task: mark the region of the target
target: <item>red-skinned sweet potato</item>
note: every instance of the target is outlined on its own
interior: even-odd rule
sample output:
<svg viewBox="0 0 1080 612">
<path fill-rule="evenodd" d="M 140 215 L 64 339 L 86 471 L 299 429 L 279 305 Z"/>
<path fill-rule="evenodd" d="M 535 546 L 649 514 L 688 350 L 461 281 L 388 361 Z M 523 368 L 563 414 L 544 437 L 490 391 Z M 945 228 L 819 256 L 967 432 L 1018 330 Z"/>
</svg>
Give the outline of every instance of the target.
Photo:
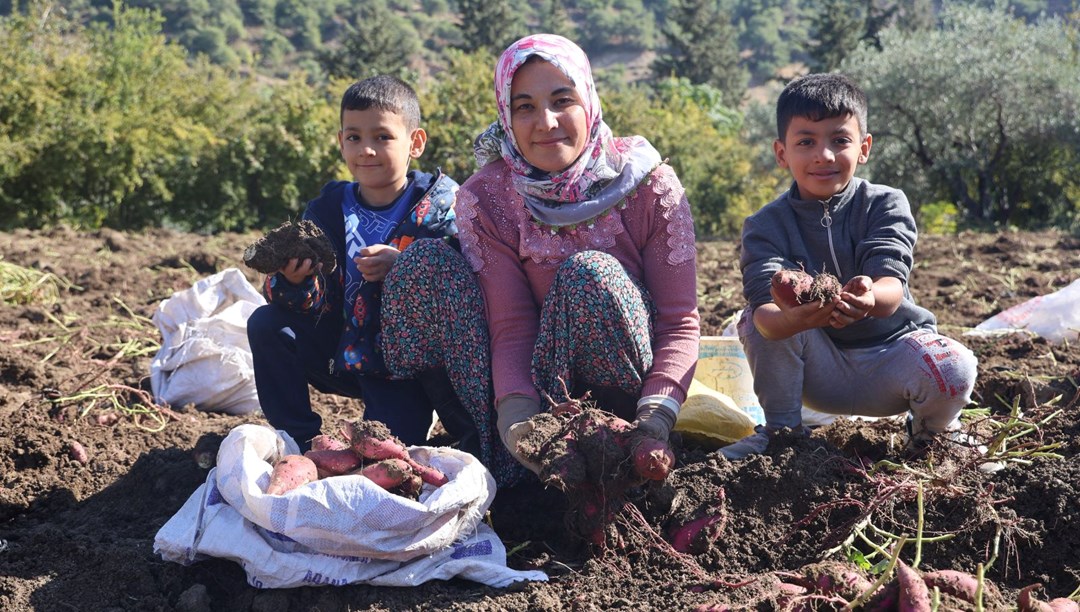
<svg viewBox="0 0 1080 612">
<path fill-rule="evenodd" d="M 367 465 L 355 472 L 369 479 L 382 488 L 389 491 L 397 489 L 408 483 L 410 476 L 415 476 L 409 464 L 400 459 L 388 458 Z"/>
<path fill-rule="evenodd" d="M 900 588 L 898 611 L 903 612 L 931 612 L 931 600 L 929 588 L 917 571 L 902 561 L 898 561 L 896 568 L 897 581 Z"/>
<path fill-rule="evenodd" d="M 1018 595 L 1017 601 L 1018 607 L 1018 612 L 1054 612 L 1048 603 L 1039 600 L 1035 597 L 1033 592 L 1041 587 L 1042 583 L 1036 583 L 1022 588 Z"/>
<path fill-rule="evenodd" d="M 1049 600 L 1048 604 L 1053 611 L 1054 612 L 1080 612 L 1080 603 L 1065 597 L 1060 597 Z"/>
<path fill-rule="evenodd" d="M 953 596 L 970 603 L 974 603 L 977 596 L 979 582 L 977 577 L 965 572 L 947 569 L 928 572 L 924 573 L 922 577 L 924 581 L 930 589 L 937 588 L 942 592 Z"/>
<path fill-rule="evenodd" d="M 812 276 L 802 270 L 782 269 L 773 274 L 771 282 L 777 300 L 788 306 L 792 307 L 818 300 L 823 304 L 832 300 L 841 293 L 842 287 L 838 279 L 832 274 L 825 272 Z"/>
<path fill-rule="evenodd" d="M 331 476 L 346 474 L 358 468 L 362 462 L 361 458 L 349 448 L 337 450 L 309 450 L 304 455 L 313 461 L 317 468 L 319 478 L 325 478 Z"/>
<path fill-rule="evenodd" d="M 346 442 L 325 434 L 320 434 L 311 440 L 311 450 L 315 451 L 328 450 L 344 450 L 349 449 L 349 445 Z"/>
<path fill-rule="evenodd" d="M 675 529 L 671 534 L 672 545 L 677 551 L 685 553 L 703 551 L 719 536 L 719 529 L 715 527 L 724 519 L 724 514 L 715 514 L 693 520 Z"/>
<path fill-rule="evenodd" d="M 348 431 L 349 444 L 353 451 L 364 459 L 375 461 L 387 459 L 394 459 L 407 460 L 409 456 L 403 443 L 389 432 L 385 425 L 376 421 L 358 421 L 350 424 Z"/>
<path fill-rule="evenodd" d="M 666 443 L 657 439 L 643 436 L 636 443 L 632 452 L 632 459 L 635 472 L 647 480 L 662 481 L 667 477 L 675 463 L 674 455 Z"/>
<path fill-rule="evenodd" d="M 376 421 L 358 421 L 350 424 L 347 430 L 347 435 L 351 449 L 360 457 L 367 460 L 378 461 L 389 459 L 399 460 L 407 463 L 416 474 L 425 482 L 434 486 L 442 486 L 448 482 L 448 478 L 438 469 L 428 465 L 423 465 L 412 459 L 403 443 L 397 438 L 391 434 L 384 424 Z"/>
<path fill-rule="evenodd" d="M 405 460 L 424 483 L 430 484 L 437 487 L 447 484 L 449 480 L 445 474 L 440 470 L 432 466 L 419 463 L 407 456 Z"/>
<path fill-rule="evenodd" d="M 311 459 L 302 455 L 287 455 L 274 465 L 266 492 L 270 495 L 280 495 L 318 479 L 317 467 Z"/>
</svg>

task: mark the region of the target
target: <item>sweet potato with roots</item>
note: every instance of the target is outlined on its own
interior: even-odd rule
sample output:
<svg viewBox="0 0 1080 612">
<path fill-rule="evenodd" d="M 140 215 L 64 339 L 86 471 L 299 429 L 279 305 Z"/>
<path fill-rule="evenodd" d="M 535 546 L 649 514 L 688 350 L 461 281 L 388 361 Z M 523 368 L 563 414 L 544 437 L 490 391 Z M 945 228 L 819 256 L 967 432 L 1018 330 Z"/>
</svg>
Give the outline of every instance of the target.
<svg viewBox="0 0 1080 612">
<path fill-rule="evenodd" d="M 786 305 L 792 307 L 817 301 L 823 305 L 831 301 L 840 294 L 842 287 L 838 279 L 826 271 L 813 276 L 800 269 L 780 269 L 772 276 L 771 283 L 777 299 Z"/>
<path fill-rule="evenodd" d="M 718 539 L 726 521 L 726 490 L 722 487 L 717 487 L 715 494 L 716 499 L 705 506 L 705 514 L 682 524 L 673 526 L 669 532 L 669 538 L 674 549 L 680 553 L 695 552 L 704 552 Z"/>
<path fill-rule="evenodd" d="M 318 480 L 318 474 L 316 465 L 311 459 L 302 455 L 287 455 L 274 464 L 266 491 L 267 495 L 281 495 L 308 483 Z"/>
<path fill-rule="evenodd" d="M 1017 599 L 1017 608 L 1018 612 L 1077 612 L 1080 608 L 1080 603 L 1064 597 L 1055 598 L 1047 602 L 1045 602 L 1036 598 L 1034 592 L 1043 586 L 1041 583 L 1035 583 L 1022 588 L 1019 593 Z"/>
<path fill-rule="evenodd" d="M 558 412 L 541 412 L 530 419 L 531 431 L 518 441 L 518 452 L 524 457 L 540 466 L 539 475 L 541 482 L 566 493 L 570 503 L 567 519 L 569 529 L 597 548 L 617 547 L 626 541 L 619 529 L 624 527 L 635 528 L 634 523 L 623 519 L 623 515 L 632 505 L 627 500 L 627 492 L 634 487 L 657 484 L 666 477 L 675 462 L 675 457 L 665 443 L 645 436 L 625 420 L 595 407 L 595 402 L 572 399 L 557 405 L 550 400 Z"/>
</svg>

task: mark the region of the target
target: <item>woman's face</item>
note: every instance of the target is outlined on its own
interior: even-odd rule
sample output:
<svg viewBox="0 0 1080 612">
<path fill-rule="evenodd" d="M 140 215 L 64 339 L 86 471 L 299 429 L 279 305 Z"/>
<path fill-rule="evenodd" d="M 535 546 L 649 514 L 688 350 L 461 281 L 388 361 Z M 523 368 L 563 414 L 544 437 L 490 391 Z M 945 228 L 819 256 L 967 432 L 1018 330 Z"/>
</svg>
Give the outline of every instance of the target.
<svg viewBox="0 0 1080 612">
<path fill-rule="evenodd" d="M 570 166 L 581 154 L 588 141 L 587 115 L 583 103 L 570 79 L 556 66 L 546 61 L 535 60 L 524 63 L 514 74 L 511 85 L 510 101 L 512 130 L 519 151 L 530 164 L 548 173 L 558 173 Z"/>
</svg>

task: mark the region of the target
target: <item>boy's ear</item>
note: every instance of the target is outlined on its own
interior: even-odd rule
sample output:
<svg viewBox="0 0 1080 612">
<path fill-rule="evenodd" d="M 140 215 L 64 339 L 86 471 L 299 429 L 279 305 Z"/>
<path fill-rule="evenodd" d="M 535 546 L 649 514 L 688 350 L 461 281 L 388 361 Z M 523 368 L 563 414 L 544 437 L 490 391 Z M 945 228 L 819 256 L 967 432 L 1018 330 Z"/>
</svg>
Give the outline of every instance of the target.
<svg viewBox="0 0 1080 612">
<path fill-rule="evenodd" d="M 421 128 L 417 128 L 411 135 L 410 157 L 413 159 L 418 159 L 424 151 L 426 145 L 427 137 L 425 130 Z"/>
<path fill-rule="evenodd" d="M 339 152 L 343 152 L 343 130 L 339 130 L 336 135 L 338 146 L 339 144 Z"/>
<path fill-rule="evenodd" d="M 788 168 L 786 157 L 786 152 L 784 144 L 780 139 L 775 139 L 773 143 L 774 156 L 779 167 L 786 169 Z"/>
<path fill-rule="evenodd" d="M 867 133 L 860 146 L 860 154 L 858 160 L 859 165 L 867 163 L 872 143 L 872 134 Z"/>
</svg>

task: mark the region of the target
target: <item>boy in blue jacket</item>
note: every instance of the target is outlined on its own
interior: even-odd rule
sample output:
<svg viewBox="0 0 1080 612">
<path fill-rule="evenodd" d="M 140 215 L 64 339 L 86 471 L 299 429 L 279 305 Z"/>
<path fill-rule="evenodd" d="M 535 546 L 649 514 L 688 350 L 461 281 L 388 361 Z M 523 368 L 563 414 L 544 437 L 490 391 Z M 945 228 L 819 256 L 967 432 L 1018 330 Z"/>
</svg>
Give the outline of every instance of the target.
<svg viewBox="0 0 1080 612">
<path fill-rule="evenodd" d="M 750 436 L 720 450 L 727 459 L 739 459 L 765 450 L 772 434 L 785 427 L 802 432 L 802 406 L 830 414 L 877 416 L 907 414 L 909 439 L 920 446 L 939 434 L 958 431 L 960 410 L 969 403 L 977 372 L 977 358 L 963 344 L 937 333 L 935 315 L 915 303 L 908 286 L 918 229 L 903 191 L 854 177 L 858 165 L 867 162 L 873 140 L 867 129 L 867 100 L 859 86 L 841 74 L 811 74 L 789 82 L 777 101 L 776 163 L 789 171 L 795 181 L 785 193 L 745 220 L 742 233 L 741 266 L 746 307 L 737 328 L 752 371 L 755 389 L 767 422 Z M 788 306 L 775 295 L 770 281 L 776 270 L 801 268 L 812 275 L 826 271 L 838 277 L 844 289 L 835 299 Z"/>
<path fill-rule="evenodd" d="M 363 399 L 365 419 L 381 421 L 408 446 L 425 443 L 435 410 L 449 433 L 459 438 L 461 450 L 476 452 L 476 431 L 455 395 L 444 368 L 425 369 L 414 379 L 396 379 L 390 374 L 382 347 L 383 282 L 404 249 L 417 239 L 441 239 L 457 247 L 454 205 L 458 183 L 437 171 L 434 175 L 408 168 L 423 153 L 427 137 L 420 125 L 420 104 L 413 88 L 393 76 L 381 75 L 353 83 L 342 96 L 338 137 L 341 154 L 354 180 L 331 182 L 306 207 L 303 218 L 316 224 L 333 244 L 338 265 L 329 273 L 309 259 L 294 260 L 265 279 L 264 293 L 269 303 L 254 312 L 248 322 L 248 334 L 253 357 L 256 385 L 262 409 L 271 425 L 288 433 L 305 451 L 322 427 L 321 417 L 311 409 L 308 385 L 329 393 Z"/>
</svg>

